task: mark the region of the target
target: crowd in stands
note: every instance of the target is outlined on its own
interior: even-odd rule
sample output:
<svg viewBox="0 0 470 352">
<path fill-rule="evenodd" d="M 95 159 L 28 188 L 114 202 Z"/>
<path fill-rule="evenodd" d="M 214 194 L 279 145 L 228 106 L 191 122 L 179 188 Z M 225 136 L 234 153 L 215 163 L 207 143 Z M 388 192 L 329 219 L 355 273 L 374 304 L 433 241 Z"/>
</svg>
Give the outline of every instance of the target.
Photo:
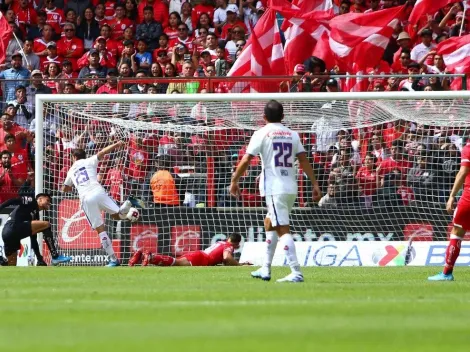
<svg viewBox="0 0 470 352">
<path fill-rule="evenodd" d="M 159 94 L 228 92 L 226 84 L 207 85 L 202 78 L 225 77 L 246 44 L 252 29 L 266 9 L 267 0 L 203 0 L 195 1 L 173 0 L 126 0 L 122 2 L 109 0 L 4 0 L 0 7 L 15 34 L 9 43 L 5 62 L 0 64 L 3 102 L 0 130 L 1 163 L 0 168 L 0 202 L 15 196 L 34 179 L 34 141 L 35 115 L 34 98 L 36 94 L 116 93 L 135 94 Z M 359 130 L 349 128 L 339 131 L 331 131 L 317 125 L 302 136 L 315 165 L 325 195 L 320 203 L 321 207 L 335 207 L 344 204 L 370 207 L 386 199 L 394 204 L 408 205 L 415 201 L 442 202 L 448 194 L 458 168 L 464 130 L 426 126 L 400 120 L 393 124 L 378 125 Z M 166 206 L 207 204 L 207 154 L 214 156 L 216 206 L 262 206 L 263 202 L 256 194 L 260 164 L 257 158 L 244 179 L 242 197 L 238 200 L 229 197 L 227 189 L 231 172 L 243 155 L 251 131 L 225 129 L 200 133 L 157 132 L 132 135 L 128 154 L 103 162 L 102 181 L 116 199 L 120 199 L 121 188 L 140 195 L 152 203 Z M 444 39 L 470 31 L 461 3 L 456 3 L 431 16 L 413 39 L 405 30 L 406 23 L 398 24 L 379 67 L 372 68 L 368 74 L 406 74 L 447 73 L 442 57 L 436 53 L 435 46 Z M 50 188 L 56 190 L 70 164 L 70 148 L 83 147 L 90 154 L 114 139 L 110 127 L 100 123 L 80 125 L 49 108 L 44 114 L 44 140 L 47 147 L 44 169 L 49 176 Z M 285 92 L 337 92 L 343 89 L 344 81 L 329 76 L 342 73 L 335 67 L 327 67 L 322 60 L 313 57 L 303 63 L 299 62 L 291 73 L 293 79 L 277 82 L 277 90 Z M 204 124 L 215 114 L 202 104 L 193 105 L 184 116 L 169 108 L 167 116 L 152 113 L 152 105 L 134 106 L 124 112 L 111 111 L 125 119 L 175 123 Z M 452 78 L 391 78 L 370 79 L 369 91 L 426 90 L 450 90 Z M 350 12 L 376 11 L 403 3 L 395 0 L 335 0 L 337 16 Z M 124 165 L 125 172 L 114 167 Z M 171 81 L 178 76 L 186 79 Z"/>
</svg>

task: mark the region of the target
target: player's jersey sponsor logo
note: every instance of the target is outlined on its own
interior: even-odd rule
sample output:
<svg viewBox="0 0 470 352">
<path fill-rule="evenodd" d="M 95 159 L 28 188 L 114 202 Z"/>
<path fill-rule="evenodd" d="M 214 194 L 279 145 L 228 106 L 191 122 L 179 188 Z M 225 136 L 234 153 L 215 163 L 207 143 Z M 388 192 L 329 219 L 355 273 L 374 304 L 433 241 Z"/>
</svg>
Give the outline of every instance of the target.
<svg viewBox="0 0 470 352">
<path fill-rule="evenodd" d="M 69 236 L 69 232 L 70 228 L 75 222 L 80 221 L 86 219 L 86 217 L 81 209 L 76 212 L 69 218 L 65 218 L 63 217 L 61 218 L 64 222 L 61 233 L 62 240 L 67 243 L 73 242 L 74 241 L 80 237 L 85 231 L 85 229 L 81 230 L 77 235 L 73 236 Z"/>
</svg>

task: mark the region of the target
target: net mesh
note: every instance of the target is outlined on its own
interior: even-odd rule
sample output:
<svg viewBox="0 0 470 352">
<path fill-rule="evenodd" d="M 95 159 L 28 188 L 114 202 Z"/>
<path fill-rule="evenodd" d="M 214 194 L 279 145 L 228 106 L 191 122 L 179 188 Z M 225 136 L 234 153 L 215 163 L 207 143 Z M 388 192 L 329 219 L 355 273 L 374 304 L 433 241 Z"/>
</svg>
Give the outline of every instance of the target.
<svg viewBox="0 0 470 352">
<path fill-rule="evenodd" d="M 179 256 L 193 250 L 202 249 L 234 232 L 239 232 L 246 241 L 264 241 L 263 219 L 265 215 L 263 199 L 258 194 L 259 175 L 261 170 L 260 159 L 255 157 L 241 181 L 241 197 L 237 199 L 230 196 L 228 191 L 231 175 L 243 156 L 253 131 L 264 125 L 263 112 L 266 101 L 251 101 L 248 94 L 245 101 L 211 101 L 209 96 L 198 102 L 180 101 L 147 101 L 144 95 L 139 103 L 94 102 L 91 95 L 89 103 L 44 102 L 44 169 L 42 180 L 44 190 L 54 195 L 54 208 L 47 215 L 53 224 L 61 251 L 74 257 L 73 265 L 101 265 L 108 259 L 101 250 L 98 236 L 90 227 L 80 207 L 77 194 L 63 194 L 59 190 L 72 163 L 70 153 L 73 148 L 84 148 L 89 157 L 115 141 L 124 140 L 127 146 L 108 155 L 99 165 L 99 180 L 116 202 L 121 203 L 130 195 L 140 198 L 147 204 L 138 223 L 111 220 L 105 213 L 105 223 L 119 257 L 126 262 L 133 251 L 139 249 Z M 283 102 L 286 125 L 298 132 L 312 162 L 324 196 L 318 205 L 312 202 L 312 186 L 302 171 L 298 169 L 299 193 L 292 216 L 292 232 L 298 241 L 327 240 L 403 240 L 412 236 L 417 240 L 443 240 L 447 238 L 452 219 L 445 211 L 445 204 L 460 166 L 460 154 L 468 133 L 468 99 L 461 97 L 453 99 L 347 100 L 289 100 L 288 94 Z"/>
</svg>

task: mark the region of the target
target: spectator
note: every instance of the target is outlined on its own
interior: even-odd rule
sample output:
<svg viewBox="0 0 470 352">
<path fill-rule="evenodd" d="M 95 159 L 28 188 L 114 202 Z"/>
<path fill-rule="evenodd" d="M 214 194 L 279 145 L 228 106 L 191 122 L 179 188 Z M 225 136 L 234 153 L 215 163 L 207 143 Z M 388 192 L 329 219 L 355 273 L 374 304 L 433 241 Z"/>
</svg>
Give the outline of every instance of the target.
<svg viewBox="0 0 470 352">
<path fill-rule="evenodd" d="M 106 79 L 107 79 L 105 84 L 100 87 L 97 91 L 96 94 L 118 94 L 117 83 L 117 79 L 118 73 L 116 69 L 112 68 L 107 71 Z"/>
<path fill-rule="evenodd" d="M 411 62 L 412 64 L 411 58 L 410 49 L 404 48 L 400 50 L 402 51 L 401 52 L 398 60 L 393 63 L 392 67 L 392 71 L 397 74 L 407 74 L 408 72 L 408 67 Z"/>
<path fill-rule="evenodd" d="M 74 25 L 75 27 L 78 25 L 77 20 L 77 12 L 73 9 L 68 8 L 65 12 L 65 23 L 70 23 Z"/>
<path fill-rule="evenodd" d="M 327 192 L 320 200 L 318 204 L 319 207 L 326 208 L 336 208 L 337 206 L 336 197 L 335 199 L 336 193 L 336 187 L 334 183 L 330 183 L 328 186 Z"/>
<path fill-rule="evenodd" d="M 152 12 L 152 16 L 151 17 L 163 27 L 168 27 L 168 8 L 165 3 L 161 0 L 142 0 L 138 6 L 138 23 L 143 23 L 146 21 L 145 16 L 145 12 L 146 8 L 150 8 Z"/>
<path fill-rule="evenodd" d="M 427 29 L 422 31 L 420 35 L 421 39 L 422 42 L 414 47 L 411 51 L 411 60 L 416 62 L 420 62 L 423 57 L 430 52 L 430 51 L 435 49 L 435 44 L 432 43 L 432 35 L 433 31 Z"/>
<path fill-rule="evenodd" d="M 18 197 L 18 191 L 21 185 L 25 182 L 25 178 L 21 178 L 24 176 L 18 173 L 14 167 L 12 167 L 11 159 L 12 157 L 11 153 L 4 149 L 0 154 L 1 158 L 0 169 L 0 200 L 3 204 L 4 201 Z"/>
<path fill-rule="evenodd" d="M 27 89 L 27 101 L 31 102 L 35 101 L 35 95 L 38 94 L 52 94 L 52 90 L 43 83 L 43 75 L 41 71 L 39 70 L 33 70 L 31 74 L 31 84 Z"/>
<path fill-rule="evenodd" d="M 408 185 L 412 187 L 414 193 L 417 200 L 430 202 L 434 200 L 432 195 L 435 195 L 436 187 L 435 183 L 437 182 L 435 172 L 431 168 L 429 164 L 429 156 L 424 153 L 418 157 L 417 161 L 417 165 L 409 170 L 407 179 Z"/>
<path fill-rule="evenodd" d="M 453 183 L 458 172 L 460 167 L 459 161 L 461 156 L 455 144 L 451 143 L 445 143 L 437 152 L 436 159 L 432 162 L 436 167 L 436 174 L 440 191 L 440 202 L 445 203 L 448 195 L 452 189 Z"/>
<path fill-rule="evenodd" d="M 17 174 L 19 178 L 26 178 L 29 170 L 32 170 L 29 159 L 28 152 L 27 150 L 22 150 L 16 149 L 16 139 L 14 135 L 8 133 L 5 137 L 4 143 L 5 141 L 6 150 L 12 155 L 11 160 L 12 170 Z"/>
<path fill-rule="evenodd" d="M 65 8 L 70 10 L 74 10 L 76 15 L 77 14 L 82 15 L 86 9 L 90 6 L 90 1 L 88 0 L 82 1 L 84 0 L 67 0 Z M 83 21 L 83 16 L 82 19 Z"/>
<path fill-rule="evenodd" d="M 11 101 L 15 99 L 15 91 L 16 87 L 20 85 L 27 86 L 29 83 L 30 73 L 27 69 L 22 66 L 22 56 L 18 51 L 12 55 L 12 59 L 11 63 L 12 67 L 4 71 L 0 72 L 0 79 L 7 80 L 12 80 L 4 82 L 4 97 L 5 101 Z"/>
<path fill-rule="evenodd" d="M 239 36 L 235 39 L 244 39 L 245 33 L 248 31 L 243 21 L 239 19 L 238 15 L 239 13 L 239 8 L 235 4 L 231 4 L 227 6 L 226 13 L 227 18 L 225 23 L 222 28 L 221 37 L 222 40 L 230 40 L 233 31 L 236 27 L 240 27 L 244 30 L 238 34 L 244 35 L 241 37 Z"/>
<path fill-rule="evenodd" d="M 80 71 L 79 75 L 78 80 L 75 87 L 78 92 L 84 92 L 86 87 L 85 88 L 84 79 L 86 78 L 90 78 L 89 75 L 94 74 L 99 78 L 105 78 L 107 70 L 106 67 L 101 66 L 100 61 L 100 55 L 97 49 L 91 49 L 88 53 L 88 65 L 84 67 Z"/>
<path fill-rule="evenodd" d="M 55 62 L 50 62 L 46 67 L 44 78 L 48 80 L 44 83 L 52 90 L 52 94 L 60 94 L 63 92 L 64 82 L 62 79 L 63 78 L 59 64 Z"/>
<path fill-rule="evenodd" d="M 195 81 L 191 82 L 186 81 L 182 82 L 171 82 L 168 87 L 167 94 L 173 94 L 174 90 L 182 94 L 194 94 L 198 92 L 199 86 L 199 82 Z M 182 77 L 186 79 L 194 77 L 195 69 L 193 63 L 190 61 L 185 61 L 183 65 L 182 72 Z"/>
<path fill-rule="evenodd" d="M 165 66 L 165 77 L 171 78 L 178 77 L 176 69 L 174 65 L 170 63 L 167 63 Z"/>
<path fill-rule="evenodd" d="M 170 49 L 173 50 L 174 47 L 178 45 L 183 45 L 188 48 L 188 52 L 193 52 L 194 49 L 193 38 L 189 36 L 189 30 L 187 25 L 183 23 L 181 23 L 178 27 L 178 32 L 179 30 L 178 36 L 177 38 L 170 41 L 169 44 Z"/>
<path fill-rule="evenodd" d="M 242 26 L 236 25 L 231 29 L 230 41 L 229 39 L 225 44 L 225 48 L 228 52 L 233 62 L 234 60 L 235 62 L 235 54 L 237 50 L 241 47 L 236 44 L 240 42 L 245 42 L 245 30 Z M 223 37 L 224 33 L 223 35 L 222 33 L 222 39 Z M 226 28 L 225 25 L 224 28 Z"/>
<path fill-rule="evenodd" d="M 93 10 L 91 7 L 87 7 L 84 11 L 83 15 L 83 19 L 81 21 L 77 31 L 77 37 L 83 40 L 84 44 L 84 49 L 91 49 L 95 41 L 100 35 L 100 28 L 98 23 L 95 19 Z"/>
<path fill-rule="evenodd" d="M 32 101 L 27 101 L 26 87 L 21 85 L 16 88 L 15 93 L 16 99 L 8 103 L 14 105 L 16 109 L 16 114 L 14 122 L 20 126 L 25 129 L 29 128 L 30 123 L 34 116 L 34 110 Z"/>
<path fill-rule="evenodd" d="M 350 4 L 349 0 L 342 0 L 339 8 L 339 12 L 338 15 L 341 15 L 348 14 L 350 11 L 351 4 Z"/>
<path fill-rule="evenodd" d="M 125 0 L 125 10 L 126 14 L 125 16 L 134 23 L 137 23 L 138 17 L 137 3 L 136 0 Z"/>
<path fill-rule="evenodd" d="M 38 56 L 34 53 L 33 54 L 33 49 L 34 41 L 31 39 L 26 39 L 24 43 L 23 49 L 20 51 L 23 53 L 22 58 L 22 65 L 31 71 L 36 70 L 40 68 L 40 60 Z"/>
<path fill-rule="evenodd" d="M 137 52 L 136 52 L 134 57 L 135 67 L 133 65 L 133 70 L 136 71 L 139 69 L 144 69 L 148 71 L 152 63 L 152 55 L 151 53 L 147 51 L 147 45 L 145 41 L 141 39 L 141 40 L 138 41 L 137 48 Z"/>
<path fill-rule="evenodd" d="M 128 177 L 129 184 L 127 188 L 131 191 L 132 194 L 135 194 L 139 197 L 141 197 L 143 192 L 143 186 L 145 183 L 145 179 L 149 170 L 150 162 L 150 154 L 148 150 L 147 146 L 144 145 L 143 140 L 144 136 L 138 136 L 134 135 L 131 139 L 129 148 L 128 152 L 129 162 L 127 170 L 124 170 L 124 174 Z M 154 189 L 152 186 L 152 190 Z"/>
<path fill-rule="evenodd" d="M 83 55 L 84 49 L 83 41 L 79 38 L 75 36 L 76 29 L 74 24 L 67 22 L 64 26 L 64 36 L 58 41 L 57 46 L 57 52 L 61 57 L 66 59 L 72 63 L 72 67 L 74 71 L 78 70 L 77 60 Z"/>
<path fill-rule="evenodd" d="M 280 87 L 283 92 L 289 91 L 290 92 L 306 92 L 310 91 L 308 81 L 304 79 L 305 73 L 305 66 L 302 64 L 297 64 L 294 68 L 293 77 L 291 82 L 282 82 Z"/>
<path fill-rule="evenodd" d="M 16 140 L 16 144 L 15 149 L 18 150 L 26 150 L 26 143 L 31 137 L 27 130 L 23 128 L 14 122 L 14 117 L 8 114 L 3 114 L 0 119 L 1 124 L 0 125 L 0 150 L 4 150 L 6 147 L 4 142 L 7 134 L 11 134 L 15 136 Z"/>
<path fill-rule="evenodd" d="M 188 34 L 192 34 L 193 33 L 192 18 L 191 19 L 192 11 L 192 7 L 190 2 L 187 2 L 182 5 L 181 16 L 181 22 L 187 26 L 188 30 Z"/>
<path fill-rule="evenodd" d="M 43 31 L 44 27 L 46 24 L 47 15 L 45 11 L 41 10 L 37 12 L 37 24 L 30 27 L 27 34 L 27 38 L 33 40 L 34 40 L 43 36 Z"/>
<path fill-rule="evenodd" d="M 111 29 L 112 35 L 112 39 L 116 41 L 122 41 L 124 38 L 124 33 L 127 28 L 134 28 L 134 22 L 125 16 L 126 12 L 125 11 L 125 5 L 122 3 L 115 3 L 115 15 L 112 19 L 108 19 L 104 22 L 109 25 Z"/>
<path fill-rule="evenodd" d="M 97 41 L 102 38 L 105 40 L 105 46 L 107 51 L 111 53 L 114 60 L 116 60 L 117 57 L 119 53 L 119 46 L 118 42 L 117 42 L 111 38 L 112 32 L 111 28 L 108 24 L 104 24 L 101 26 L 100 33 L 100 37 L 97 38 L 95 42 L 95 46 Z"/>
<path fill-rule="evenodd" d="M 106 20 L 105 15 L 105 8 L 104 4 L 100 3 L 98 3 L 95 7 L 94 11 L 95 19 L 98 23 L 101 28 L 105 23 Z"/>
<path fill-rule="evenodd" d="M 16 10 L 16 19 L 18 26 L 22 33 L 24 38 L 27 33 L 28 27 L 36 25 L 37 21 L 37 14 L 34 8 L 30 5 L 28 0 L 19 0 L 18 3 L 19 5 Z"/>
<path fill-rule="evenodd" d="M 64 24 L 64 15 L 63 10 L 56 7 L 54 3 L 54 0 L 44 0 L 45 7 L 44 9 L 46 13 L 47 16 L 46 21 L 47 24 L 51 25 L 51 26 L 56 34 L 60 34 L 62 32 L 62 28 Z"/>
<path fill-rule="evenodd" d="M 400 82 L 399 86 L 399 90 L 408 91 L 421 91 L 424 89 L 424 85 L 420 77 L 411 77 L 414 76 L 419 75 L 421 67 L 418 63 L 414 62 L 413 62 L 408 65 L 408 73 L 410 76 L 409 78 Z"/>
<path fill-rule="evenodd" d="M 373 201 L 373 197 L 376 193 L 378 176 L 376 170 L 377 159 L 375 157 L 372 153 L 368 153 L 364 159 L 364 164 L 358 171 L 356 175 L 356 179 L 360 192 L 361 204 L 368 208 L 372 207 Z"/>
<path fill-rule="evenodd" d="M 179 14 L 181 14 L 181 10 L 182 6 L 185 2 L 189 2 L 189 0 L 169 0 L 169 13 L 176 12 Z"/>
<path fill-rule="evenodd" d="M 164 29 L 164 33 L 167 35 L 170 40 L 177 38 L 178 34 L 178 27 L 180 23 L 181 25 L 181 18 L 178 12 L 171 12 L 169 16 L 169 26 Z"/>
<path fill-rule="evenodd" d="M 390 150 L 391 156 L 385 160 L 380 163 L 377 169 L 377 172 L 379 176 L 379 185 L 382 186 L 384 185 L 384 176 L 396 170 L 401 174 L 407 174 L 410 167 L 410 163 L 405 158 L 403 148 L 402 141 L 396 140 L 392 142 L 392 146 Z"/>
<path fill-rule="evenodd" d="M 158 169 L 151 178 L 150 182 L 151 188 L 153 195 L 153 202 L 161 207 L 164 206 L 176 206 L 180 205 L 180 199 L 175 180 L 174 176 L 171 174 L 170 170 L 171 166 L 169 157 L 165 156 L 160 156 L 157 161 Z"/>
<path fill-rule="evenodd" d="M 54 109 L 48 109 L 45 107 L 43 111 L 43 117 L 42 115 L 43 123 L 43 133 L 44 143 L 46 146 L 50 146 L 54 145 L 56 141 L 56 137 L 60 124 L 58 117 L 54 113 Z M 34 118 L 31 122 L 29 127 L 29 131 L 33 133 L 35 132 L 36 124 L 36 119 Z"/>
<path fill-rule="evenodd" d="M 51 63 L 55 63 L 59 65 L 61 64 L 62 59 L 58 56 L 57 51 L 57 44 L 54 42 L 49 42 L 47 48 L 47 53 L 48 53 L 43 64 L 43 70 L 47 70 L 48 65 Z"/>
<path fill-rule="evenodd" d="M 202 30 L 206 30 L 207 34 L 216 32 L 211 18 L 208 14 L 204 13 L 199 17 L 199 18 L 198 22 L 195 28 L 194 32 L 196 37 L 200 36 Z"/>
<path fill-rule="evenodd" d="M 227 59 L 225 49 L 218 47 L 220 48 L 216 48 L 217 58 L 215 62 L 216 72 L 216 76 L 223 77 L 221 76 L 226 76 L 229 71 L 230 67 L 229 62 Z"/>
<path fill-rule="evenodd" d="M 146 83 L 141 84 L 139 81 L 141 79 L 147 78 L 147 76 L 146 71 L 141 69 L 141 70 L 136 71 L 136 78 L 138 83 L 137 83 L 133 85 L 129 88 L 132 94 L 147 94 L 148 84 Z"/>
<path fill-rule="evenodd" d="M 144 8 L 143 15 L 143 19 L 142 23 L 137 26 L 136 39 L 145 41 L 148 47 L 148 49 L 152 51 L 158 47 L 157 39 L 159 38 L 162 33 L 162 25 L 153 19 L 154 13 L 154 9 L 150 6 Z"/>
<path fill-rule="evenodd" d="M 201 0 L 198 5 L 194 6 L 192 10 L 191 18 L 192 28 L 194 29 L 198 29 L 203 28 L 199 26 L 202 15 L 206 15 L 205 17 L 209 20 L 207 23 L 213 22 L 212 21 L 214 14 L 215 9 L 214 8 L 211 4 L 209 4 L 208 0 Z M 204 27 L 204 28 L 209 29 L 205 27 Z"/>
<path fill-rule="evenodd" d="M 135 55 L 136 51 L 134 45 L 134 41 L 130 40 L 124 40 L 120 55 L 120 60 L 118 66 L 123 63 L 126 63 L 132 67 L 133 64 L 135 64 Z"/>
<path fill-rule="evenodd" d="M 364 13 L 368 13 L 373 12 L 380 10 L 380 0 L 371 0 L 370 2 L 369 9 L 365 10 Z"/>
<path fill-rule="evenodd" d="M 222 28 L 225 24 L 227 20 L 227 9 L 228 7 L 227 0 L 216 0 L 216 7 L 217 7 L 214 13 L 214 17 L 213 20 L 216 31 L 220 34 L 222 32 Z"/>
<path fill-rule="evenodd" d="M 40 60 L 40 66 L 43 67 L 43 64 L 48 54 L 48 45 L 52 42 L 53 44 L 53 29 L 51 25 L 47 24 L 46 23 L 43 27 L 42 32 L 42 37 L 38 38 L 37 37 L 34 41 L 33 50 L 35 54 L 39 56 Z"/>
<path fill-rule="evenodd" d="M 14 38 L 15 37 L 10 37 L 5 55 L 5 63 L 1 64 L 0 68 L 4 69 L 6 68 L 10 68 L 12 67 L 8 64 L 11 62 L 12 56 L 13 54 L 17 52 L 21 52 L 21 51 L 23 47 L 23 43 L 21 39 L 21 34 L 18 29 L 15 23 L 14 22 L 11 26 L 11 27 L 13 31 L 16 35 L 18 39 Z"/>
<path fill-rule="evenodd" d="M 412 43 L 411 38 L 407 32 L 401 32 L 398 37 L 397 40 L 397 44 L 399 45 L 399 49 L 394 53 L 393 58 L 393 62 L 394 64 L 398 62 L 403 49 L 412 50 L 411 45 Z"/>
</svg>

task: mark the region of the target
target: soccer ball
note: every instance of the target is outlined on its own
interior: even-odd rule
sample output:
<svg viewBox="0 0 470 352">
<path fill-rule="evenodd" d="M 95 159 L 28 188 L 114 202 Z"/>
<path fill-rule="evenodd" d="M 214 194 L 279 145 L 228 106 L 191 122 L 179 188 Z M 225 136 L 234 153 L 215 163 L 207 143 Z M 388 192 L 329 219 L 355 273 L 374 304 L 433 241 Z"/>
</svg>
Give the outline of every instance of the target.
<svg viewBox="0 0 470 352">
<path fill-rule="evenodd" d="M 136 222 L 140 218 L 140 214 L 138 210 L 137 209 L 132 207 L 129 211 L 126 217 L 128 217 L 126 218 L 132 222 Z"/>
</svg>

